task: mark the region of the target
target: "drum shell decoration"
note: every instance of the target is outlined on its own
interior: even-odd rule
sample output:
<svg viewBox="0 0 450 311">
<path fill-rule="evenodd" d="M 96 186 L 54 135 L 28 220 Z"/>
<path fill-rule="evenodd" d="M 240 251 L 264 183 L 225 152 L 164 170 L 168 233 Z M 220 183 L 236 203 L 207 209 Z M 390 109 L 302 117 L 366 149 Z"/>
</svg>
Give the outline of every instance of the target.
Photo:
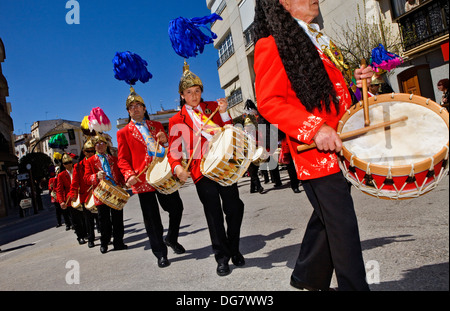
<svg viewBox="0 0 450 311">
<path fill-rule="evenodd" d="M 433 127 L 438 123 L 439 128 L 442 132 L 436 131 L 435 135 L 440 135 L 439 144 L 432 148 L 437 150 L 434 154 L 423 159 L 417 155 L 418 160 L 398 165 L 379 164 L 361 159 L 354 151 L 349 149 L 345 140 L 340 156 L 340 167 L 348 181 L 366 194 L 383 199 L 411 199 L 427 193 L 435 188 L 442 178 L 447 175 L 448 169 L 449 142 L 448 138 L 449 115 L 446 109 L 433 101 L 417 95 L 392 93 L 369 97 L 369 114 L 371 118 L 371 125 L 379 122 L 373 122 L 372 118 L 376 109 L 388 109 L 395 108 L 395 105 L 403 105 L 405 109 L 400 113 L 408 116 L 408 120 L 400 123 L 418 124 L 422 127 Z M 391 129 L 387 128 L 385 133 L 398 126 L 397 132 L 402 138 L 407 135 L 414 135 L 410 138 L 415 142 L 409 145 L 419 145 L 430 140 L 425 137 L 420 138 L 418 127 L 409 128 L 399 123 L 391 125 Z M 346 132 L 345 127 L 350 118 L 363 110 L 362 102 L 351 107 L 340 120 L 337 130 L 337 133 Z M 410 110 L 426 111 L 426 113 L 418 115 L 408 115 Z M 426 121 L 424 114 L 432 115 L 435 121 Z M 365 127 L 363 118 L 360 122 L 359 127 Z M 363 135 L 352 143 L 357 144 L 359 139 L 364 139 Z M 384 156 L 384 150 L 375 150 Z M 406 157 L 415 158 L 411 154 Z M 370 132 L 364 135 L 372 134 Z"/>
<path fill-rule="evenodd" d="M 170 164 L 169 164 L 167 155 L 163 158 L 157 158 L 152 166 L 147 170 L 146 175 L 146 179 L 149 184 L 159 192 L 163 194 L 170 194 L 180 189 L 183 184 L 179 179 L 173 176 Z M 184 167 L 185 163 L 182 162 Z"/>
<path fill-rule="evenodd" d="M 93 193 L 95 197 L 103 203 L 112 208 L 118 210 L 122 210 L 125 205 L 130 197 L 130 196 L 126 191 L 119 187 L 115 186 L 110 182 L 104 179 L 103 178 L 95 189 Z"/>
<path fill-rule="evenodd" d="M 223 186 L 230 186 L 238 181 L 247 170 L 253 159 L 256 151 L 256 143 L 254 139 L 244 131 L 238 127 L 230 125 L 226 125 L 221 132 L 215 134 L 210 142 L 208 151 L 201 161 L 200 169 L 203 175 L 217 182 Z M 211 161 L 216 165 L 212 168 L 207 167 Z"/>
</svg>

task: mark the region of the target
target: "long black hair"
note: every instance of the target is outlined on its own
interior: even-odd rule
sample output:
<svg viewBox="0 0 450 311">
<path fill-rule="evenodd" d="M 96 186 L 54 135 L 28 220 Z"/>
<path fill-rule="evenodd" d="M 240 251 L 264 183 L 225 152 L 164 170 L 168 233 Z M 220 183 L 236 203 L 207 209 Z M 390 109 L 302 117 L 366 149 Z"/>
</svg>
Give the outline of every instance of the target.
<svg viewBox="0 0 450 311">
<path fill-rule="evenodd" d="M 324 106 L 326 111 L 330 112 L 331 103 L 334 103 L 336 110 L 339 111 L 339 102 L 333 84 L 330 80 L 322 61 L 314 45 L 309 37 L 298 23 L 284 7 L 279 2 L 279 0 L 256 0 L 255 17 L 254 26 L 255 41 L 273 35 L 283 64 L 294 91 L 299 99 L 310 113 L 316 108 L 321 112 Z"/>
</svg>

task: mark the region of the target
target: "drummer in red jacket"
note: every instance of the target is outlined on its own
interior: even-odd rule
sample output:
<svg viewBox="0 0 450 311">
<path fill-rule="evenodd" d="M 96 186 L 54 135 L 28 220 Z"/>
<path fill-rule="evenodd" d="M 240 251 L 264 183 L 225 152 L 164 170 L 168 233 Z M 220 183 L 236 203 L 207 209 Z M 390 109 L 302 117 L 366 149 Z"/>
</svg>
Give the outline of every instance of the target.
<svg viewBox="0 0 450 311">
<path fill-rule="evenodd" d="M 56 184 L 56 188 L 57 200 L 61 208 L 64 218 L 66 226 L 66 230 L 70 230 L 73 225 L 74 229 L 76 226 L 73 220 L 72 213 L 72 208 L 69 199 L 70 186 L 72 177 L 73 165 L 73 161 L 72 157 L 65 153 L 61 158 L 62 164 L 60 172 L 57 176 Z M 80 244 L 84 244 L 81 233 L 76 231 L 77 237 Z M 80 234 L 78 237 L 78 232 Z"/>
<path fill-rule="evenodd" d="M 121 187 L 125 184 L 123 175 L 121 173 L 117 164 L 118 158 L 107 153 L 107 141 L 105 137 L 99 134 L 94 139 L 96 154 L 88 159 L 86 162 L 84 180 L 87 185 L 92 185 L 94 189 L 97 187 L 102 179 L 110 181 L 113 185 Z M 102 254 L 108 252 L 108 245 L 113 234 L 113 240 L 114 250 L 122 250 L 127 248 L 123 241 L 124 233 L 123 210 L 114 209 L 103 203 L 95 197 L 94 200 L 98 211 L 101 239 L 100 237 L 101 245 L 100 250 Z"/>
<path fill-rule="evenodd" d="M 368 290 L 356 216 L 348 185 L 339 168 L 337 154 L 342 149 L 342 142 L 336 132 L 337 125 L 341 117 L 352 104 L 351 95 L 349 91 L 350 72 L 336 46 L 310 22 L 319 15 L 319 1 L 303 0 L 259 0 L 255 10 L 255 31 L 256 35 L 255 56 L 255 83 L 258 109 L 262 116 L 286 134 L 298 177 L 303 183 L 303 187 L 314 209 L 303 239 L 300 252 L 291 279 L 291 285 L 297 288 L 323 290 L 329 289 L 334 269 L 336 274 L 339 290 Z M 360 87 L 363 78 L 370 79 L 372 71 L 369 66 L 366 70 L 358 69 L 354 73 Z M 314 141 L 318 148 L 298 154 L 297 146 L 301 143 L 311 144 Z"/>
<path fill-rule="evenodd" d="M 200 166 L 201 160 L 207 149 L 208 143 L 214 134 L 206 129 L 212 130 L 216 127 L 221 127 L 233 123 L 227 111 L 227 99 L 220 99 L 216 102 L 204 102 L 201 97 L 203 90 L 203 83 L 196 75 L 189 71 L 189 67 L 185 64 L 184 73 L 179 84 L 180 99 L 182 107 L 181 111 L 172 117 L 169 121 L 169 162 L 176 176 L 184 182 L 191 176 L 196 187 L 199 198 L 203 205 L 212 243 L 213 253 L 218 264 L 216 272 L 220 276 L 228 275 L 230 271 L 228 263 L 230 258 L 237 267 L 245 264 L 244 258 L 239 251 L 240 231 L 244 210 L 244 204 L 239 197 L 239 192 L 236 184 L 225 187 L 201 174 Z M 182 150 L 183 144 L 187 153 L 187 157 L 194 157 L 187 171 L 182 161 L 183 157 Z M 199 136 L 195 135 L 211 115 L 219 107 L 218 113 L 213 116 L 211 124 L 205 127 Z M 194 150 L 199 138 L 201 142 L 200 146 Z M 224 228 L 224 213 L 227 224 L 227 230 Z"/>
<path fill-rule="evenodd" d="M 165 155 L 164 148 L 159 147 L 156 151 L 156 143 L 158 139 L 161 146 L 168 147 L 168 138 L 161 123 L 150 120 L 142 97 L 135 93 L 133 88 L 126 102 L 126 108 L 129 114 L 129 123 L 117 133 L 119 166 L 120 169 L 123 174 L 128 185 L 132 187 L 133 192 L 138 194 L 146 230 L 150 243 L 152 251 L 157 258 L 158 266 L 161 268 L 169 266 L 170 262 L 167 257 L 167 246 L 170 246 L 176 254 L 181 254 L 185 252 L 184 247 L 178 243 L 178 238 L 183 209 L 183 204 L 178 191 L 166 195 L 158 192 L 146 181 L 146 175 L 142 174 L 138 179 L 137 175 L 141 172 L 151 163 L 155 156 L 164 157 Z M 163 209 L 169 213 L 169 226 L 166 239 L 163 239 L 163 227 L 159 210 L 158 201 Z"/>
<path fill-rule="evenodd" d="M 95 154 L 95 148 L 93 143 L 91 139 L 88 139 L 85 143 L 83 147 L 83 153 L 84 157 L 80 161 L 74 165 L 72 180 L 71 186 L 69 194 L 73 201 L 77 200 L 78 196 L 80 196 L 80 202 L 82 206 L 83 211 L 76 214 L 84 226 L 87 239 L 88 239 L 88 247 L 91 248 L 95 246 L 94 242 L 95 238 L 94 227 L 94 214 L 85 208 L 84 205 L 86 202 L 88 195 L 93 191 L 93 187 L 89 185 L 84 182 L 84 178 L 86 163 L 87 159 Z"/>
</svg>

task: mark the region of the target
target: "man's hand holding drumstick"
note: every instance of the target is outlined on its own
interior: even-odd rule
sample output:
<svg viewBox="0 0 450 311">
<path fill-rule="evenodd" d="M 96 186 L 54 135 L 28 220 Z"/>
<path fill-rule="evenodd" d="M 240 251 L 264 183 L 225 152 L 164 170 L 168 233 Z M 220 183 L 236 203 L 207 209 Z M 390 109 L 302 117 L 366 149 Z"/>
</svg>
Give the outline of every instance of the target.
<svg viewBox="0 0 450 311">
<path fill-rule="evenodd" d="M 323 124 L 316 134 L 313 138 L 318 150 L 328 152 L 340 152 L 342 148 L 342 140 L 334 129 L 326 124 Z M 354 75 L 357 82 L 357 87 L 361 88 L 363 84 L 363 79 L 367 79 L 369 86 L 373 75 L 373 70 L 371 66 L 366 67 L 362 66 L 360 68 L 355 70 Z"/>
<path fill-rule="evenodd" d="M 141 173 L 136 176 L 137 175 L 134 175 L 130 176 L 126 183 L 127 186 L 130 187 L 142 181 L 139 178 L 140 175 L 148 169 L 148 165 Z M 161 131 L 157 133 L 156 137 L 157 141 L 156 147 L 158 150 L 159 146 L 159 143 L 164 144 L 168 142 L 167 137 L 164 132 Z"/>
</svg>

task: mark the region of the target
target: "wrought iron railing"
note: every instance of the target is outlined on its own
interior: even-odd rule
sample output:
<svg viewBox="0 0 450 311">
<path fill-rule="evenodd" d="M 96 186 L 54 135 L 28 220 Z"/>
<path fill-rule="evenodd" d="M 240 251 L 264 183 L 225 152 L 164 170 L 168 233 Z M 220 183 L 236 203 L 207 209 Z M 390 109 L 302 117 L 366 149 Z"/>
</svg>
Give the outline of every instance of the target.
<svg viewBox="0 0 450 311">
<path fill-rule="evenodd" d="M 403 41 L 403 48 L 405 52 L 414 48 L 443 36 L 449 33 L 449 5 L 447 0 L 433 0 L 402 16 L 397 20 L 401 29 Z"/>
</svg>

